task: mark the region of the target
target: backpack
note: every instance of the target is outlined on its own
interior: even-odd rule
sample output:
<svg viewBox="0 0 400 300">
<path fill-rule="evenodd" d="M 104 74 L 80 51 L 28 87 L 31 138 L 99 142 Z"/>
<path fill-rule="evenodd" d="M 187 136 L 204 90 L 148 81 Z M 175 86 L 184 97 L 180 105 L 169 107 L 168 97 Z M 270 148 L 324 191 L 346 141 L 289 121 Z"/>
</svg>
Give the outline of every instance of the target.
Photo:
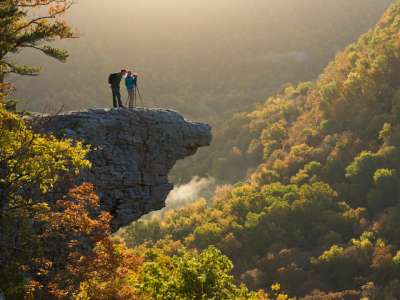
<svg viewBox="0 0 400 300">
<path fill-rule="evenodd" d="M 112 84 L 114 77 L 115 79 L 115 74 L 113 73 L 114 74 L 110 74 L 108 78 L 108 83 L 111 84 Z"/>
</svg>

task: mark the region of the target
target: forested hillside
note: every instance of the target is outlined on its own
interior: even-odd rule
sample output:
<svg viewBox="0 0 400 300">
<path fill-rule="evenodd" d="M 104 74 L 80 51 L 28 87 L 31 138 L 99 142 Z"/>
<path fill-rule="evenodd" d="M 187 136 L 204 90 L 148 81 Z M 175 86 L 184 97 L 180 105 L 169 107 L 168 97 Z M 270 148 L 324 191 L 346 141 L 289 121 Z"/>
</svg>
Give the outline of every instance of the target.
<svg viewBox="0 0 400 300">
<path fill-rule="evenodd" d="M 17 60 L 32 65 L 42 66 L 41 77 L 13 78 L 17 90 L 14 96 L 20 100 L 20 108 L 36 111 L 56 111 L 64 104 L 64 110 L 92 107 L 111 106 L 110 92 L 106 80 L 108 75 L 124 67 L 136 69 L 140 76 L 140 86 L 146 105 L 173 108 L 191 119 L 218 123 L 229 117 L 231 113 L 250 109 L 256 103 L 273 94 L 284 83 L 314 79 L 329 60 L 341 49 L 375 24 L 391 0 L 253 0 L 249 1 L 235 0 L 207 0 L 199 2 L 182 0 L 160 1 L 156 4 L 146 0 L 118 0 L 100 3 L 95 0 L 81 0 L 72 6 L 66 17 L 80 35 L 79 39 L 56 43 L 69 52 L 70 57 L 65 64 L 50 61 L 29 51 L 23 51 Z"/>
<path fill-rule="evenodd" d="M 220 187 L 212 199 L 201 199 L 180 209 L 171 210 L 161 217 L 138 221 L 127 228 L 125 237 L 131 247 L 161 249 L 167 253 L 173 253 L 182 246 L 200 250 L 213 244 L 234 261 L 234 277 L 254 289 L 265 288 L 278 281 L 289 295 L 314 299 L 398 299 L 400 295 L 400 234 L 399 230 L 400 208 L 400 1 L 396 1 L 375 27 L 337 55 L 316 81 L 290 85 L 251 112 L 236 115 L 226 127 L 225 134 L 238 136 L 233 148 L 225 153 L 227 163 L 220 162 L 218 171 L 222 174 L 235 174 L 239 170 L 253 170 L 245 182 Z"/>
<path fill-rule="evenodd" d="M 93 164 L 87 158 L 90 145 L 33 131 L 30 124 L 40 127 L 32 118 L 28 124 L 22 113 L 16 112 L 10 101 L 10 85 L 0 82 L 0 298 L 13 299 L 141 299 L 160 299 L 277 300 L 296 299 L 317 300 L 348 299 L 391 300 L 400 298 L 400 10 L 400 0 L 396 0 L 377 25 L 336 56 L 315 81 L 286 86 L 250 111 L 237 114 L 218 130 L 215 157 L 203 163 L 198 169 L 236 184 L 219 186 L 213 196 L 131 224 L 118 236 L 112 235 L 110 225 L 111 215 L 101 210 L 99 198 L 91 182 L 72 187 L 73 179 Z M 0 78 L 11 72 L 37 74 L 34 68 L 16 66 L 8 55 L 27 45 L 61 61 L 65 59 L 66 53 L 47 44 L 56 38 L 64 39 L 73 37 L 68 24 L 58 17 L 70 2 L 66 0 L 36 2 L 0 0 Z M 322 34 L 330 30 L 322 29 L 337 4 L 342 6 L 343 14 L 373 10 L 376 1 L 365 1 L 356 9 L 351 5 L 357 1 L 336 2 L 304 1 L 303 5 L 286 11 L 290 16 L 305 15 L 321 19 L 319 28 L 306 17 L 301 21 Z M 36 87 L 68 87 L 87 80 L 73 72 L 67 79 L 61 70 L 59 76 Z M 33 8 L 49 12 L 50 16 L 31 21 Z M 328 14 L 311 13 L 310 4 L 324 6 Z M 100 26 L 109 26 L 118 33 L 118 22 L 104 23 Z M 58 188 L 60 183 L 71 188 L 67 191 Z M 274 2 L 294 5 L 294 0 Z M 194 11 L 181 10 L 190 18 Z M 169 16 L 174 9 L 161 11 Z M 166 36 L 164 47 L 170 52 Z M 238 2 L 231 0 L 232 10 Z M 281 70 L 277 65 L 274 76 Z"/>
<path fill-rule="evenodd" d="M 65 299 L 87 300 L 170 299 L 249 299 L 257 300 L 287 299 L 287 295 L 282 292 L 279 285 L 275 284 L 267 291 L 250 292 L 244 285 L 238 285 L 231 273 L 233 267 L 232 262 L 215 247 L 199 252 L 180 247 L 173 256 L 157 250 L 128 249 L 125 243 L 112 235 L 110 226 L 111 214 L 101 211 L 99 198 L 92 183 L 84 183 L 62 194 L 56 187 L 61 183 L 64 185 L 71 181 L 84 169 L 91 168 L 91 162 L 85 159 L 90 147 L 69 139 L 57 140 L 54 136 L 35 133 L 20 116 L 6 110 L 4 94 L 0 94 L 0 282 L 0 298 L 10 300 L 30 299 L 34 300 Z"/>
<path fill-rule="evenodd" d="M 38 69 L 30 65 L 24 65 L 14 60 L 12 54 L 19 54 L 23 48 L 33 49 L 42 55 L 64 62 L 68 56 L 68 52 L 55 46 L 52 42 L 76 37 L 70 24 L 63 19 L 63 15 L 71 6 L 71 0 L 30 1 L 26 0 L 6 0 L 0 2 L 0 299 L 97 299 L 143 299 L 286 299 L 287 295 L 282 292 L 278 284 L 274 284 L 269 291 L 250 292 L 244 285 L 238 285 L 231 274 L 232 262 L 213 246 L 201 252 L 180 248 L 177 254 L 171 257 L 157 250 L 141 251 L 126 248 L 125 243 L 112 235 L 110 225 L 111 215 L 101 209 L 105 206 L 97 196 L 95 186 L 87 181 L 77 185 L 77 177 L 97 162 L 88 160 L 88 154 L 95 148 L 78 139 L 58 138 L 46 132 L 42 119 L 16 110 L 15 102 L 9 97 L 13 87 L 8 81 L 8 74 L 39 75 Z M 127 113 L 123 108 L 111 112 L 117 115 Z M 69 129 L 62 126 L 60 134 Z M 193 146 L 189 146 L 188 152 L 194 150 Z M 154 172 L 160 171 L 155 167 Z"/>
<path fill-rule="evenodd" d="M 265 147 L 265 133 L 263 138 L 260 138 L 261 132 L 266 127 L 278 121 L 283 123 L 275 126 L 281 126 L 285 127 L 296 119 L 299 112 L 299 105 L 303 105 L 304 99 L 308 97 L 308 90 L 325 89 L 324 87 L 314 87 L 315 83 L 311 82 L 304 82 L 295 86 L 286 82 L 286 84 L 281 86 L 276 96 L 267 100 L 266 104 L 257 104 L 256 110 L 237 113 L 220 124 L 214 129 L 214 141 L 210 148 L 203 149 L 194 157 L 178 163 L 172 175 L 174 180 L 179 181 L 189 181 L 194 174 L 205 177 L 212 177 L 222 183 L 233 183 L 237 181 L 243 180 L 257 168 L 264 160 L 270 156 L 268 152 L 276 146 L 275 142 L 271 142 L 271 145 Z M 283 113 L 287 115 L 288 120 L 278 120 Z M 294 131 L 291 135 L 298 135 L 298 131 Z M 355 27 L 349 24 L 349 28 L 356 28 L 357 24 Z M 287 101 L 292 98 L 296 101 Z M 323 74 L 331 72 L 327 70 Z M 309 134 L 314 134 L 314 130 Z M 314 120 L 315 123 L 320 120 Z M 354 120 L 354 122 L 363 122 Z"/>
</svg>

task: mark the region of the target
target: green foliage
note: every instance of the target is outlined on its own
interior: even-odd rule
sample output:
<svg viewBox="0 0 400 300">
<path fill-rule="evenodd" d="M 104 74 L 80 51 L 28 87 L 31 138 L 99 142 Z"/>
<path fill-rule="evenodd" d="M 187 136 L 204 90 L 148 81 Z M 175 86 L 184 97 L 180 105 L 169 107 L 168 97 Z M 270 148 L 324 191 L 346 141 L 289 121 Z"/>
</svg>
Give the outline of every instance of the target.
<svg viewBox="0 0 400 300">
<path fill-rule="evenodd" d="M 176 243 L 195 249 L 205 249 L 209 244 L 219 248 L 232 259 L 235 265 L 234 276 L 254 289 L 268 287 L 276 281 L 280 282 L 285 290 L 294 295 L 307 295 L 305 299 L 394 299 L 399 297 L 399 274 L 400 205 L 399 201 L 400 159 L 400 130 L 398 77 L 400 73 L 400 50 L 399 29 L 400 1 L 396 1 L 374 29 L 365 34 L 356 42 L 337 55 L 315 82 L 288 86 L 249 113 L 236 115 L 224 130 L 224 134 L 240 136 L 225 149 L 239 149 L 238 168 L 255 167 L 245 183 L 239 183 L 209 201 L 209 206 L 202 206 L 199 202 L 171 211 L 159 220 L 159 231 L 154 235 L 142 229 L 155 225 L 145 220 L 140 221 L 142 232 L 135 231 L 135 224 L 129 226 L 125 237 L 131 246 L 139 246 L 138 241 L 146 241 L 146 246 L 167 249 Z M 219 174 L 225 169 L 230 174 L 236 161 L 226 155 Z"/>
<path fill-rule="evenodd" d="M 140 220 L 127 228 L 123 236 L 133 249 L 128 251 L 105 236 L 108 217 L 100 214 L 96 220 L 87 212 L 90 202 L 99 205 L 92 188 L 82 186 L 91 192 L 58 202 L 56 210 L 44 200 L 60 181 L 77 174 L 80 169 L 90 165 L 84 158 L 88 149 L 81 144 L 33 133 L 18 116 L 0 109 L 0 163 L 1 179 L 0 244 L 2 252 L 0 275 L 1 288 L 11 297 L 18 298 L 28 286 L 27 266 L 32 266 L 31 255 L 39 271 L 34 273 L 38 284 L 45 282 L 52 294 L 60 298 L 73 295 L 78 299 L 262 299 L 288 299 L 287 295 L 280 293 L 281 287 L 294 295 L 308 295 L 305 299 L 341 299 L 346 298 L 395 299 L 399 296 L 400 226 L 399 182 L 400 162 L 399 156 L 398 79 L 400 72 L 400 52 L 399 29 L 400 1 L 396 1 L 377 26 L 337 56 L 316 82 L 286 86 L 277 94 L 251 112 L 238 114 L 223 127 L 218 134 L 236 137 L 232 143 L 219 142 L 223 155 L 211 161 L 212 173 L 222 178 L 224 173 L 235 174 L 228 179 L 237 179 L 236 169 L 253 170 L 246 182 L 220 188 L 212 199 L 196 201 L 152 218 Z M 52 48 L 42 48 L 43 53 L 62 59 L 64 54 Z M 253 289 L 262 288 L 272 292 L 249 292 L 239 281 L 248 283 Z M 88 240 L 94 251 L 84 252 L 78 243 Z M 53 252 L 53 261 L 36 262 L 36 258 L 46 258 Z M 100 243 L 95 243 L 98 231 L 104 233 Z M 54 258 L 54 253 L 59 253 L 66 265 Z M 48 247 L 42 246 L 45 239 L 55 244 Z M 13 249 L 6 248 L 16 240 L 19 244 Z M 49 272 L 54 269 L 62 270 L 60 275 Z M 140 253 L 144 259 L 136 258 L 132 253 Z M 59 239 L 65 247 L 57 247 Z"/>
<path fill-rule="evenodd" d="M 194 242 L 199 246 L 197 247 L 201 249 L 208 246 L 209 245 L 215 244 L 221 237 L 221 229 L 217 224 L 213 223 L 206 223 L 206 224 L 199 226 L 197 226 L 193 232 L 193 236 Z"/>
<path fill-rule="evenodd" d="M 66 140 L 60 141 L 51 136 L 45 136 L 33 133 L 25 124 L 21 118 L 7 111 L 0 107 L 0 129 L 2 133 L 0 140 L 0 162 L 2 175 L 0 181 L 0 187 L 1 213 L 5 215 L 8 211 L 29 205 L 37 204 L 30 199 L 34 195 L 36 199 L 41 194 L 49 192 L 62 175 L 70 174 L 77 175 L 80 169 L 90 167 L 90 163 L 84 159 L 89 149 L 79 142 L 73 146 L 71 140 Z M 26 197 L 25 192 L 29 190 L 29 197 Z"/>
<path fill-rule="evenodd" d="M 140 286 L 140 291 L 152 299 L 222 299 L 244 299 L 249 292 L 243 287 L 237 287 L 233 276 L 229 275 L 233 267 L 232 262 L 218 250 L 214 247 L 211 247 L 198 254 L 191 251 L 181 251 L 181 253 L 170 257 L 163 255 L 151 255 L 151 261 L 144 263 L 141 270 L 142 282 Z"/>
<path fill-rule="evenodd" d="M 203 249 L 210 245 L 215 245 L 235 260 L 239 272 L 246 272 L 249 265 L 262 264 L 263 259 L 257 260 L 257 256 L 264 251 L 274 251 L 277 244 L 283 247 L 299 247 L 305 251 L 312 249 L 322 242 L 337 241 L 341 242 L 350 238 L 354 233 L 353 228 L 357 228 L 358 217 L 356 212 L 351 209 L 336 202 L 337 194 L 326 183 L 316 182 L 310 185 L 299 186 L 276 183 L 259 187 L 246 184 L 239 185 L 231 190 L 222 200 L 215 198 L 212 208 L 205 209 L 200 203 L 195 203 L 180 209 L 174 210 L 166 214 L 159 222 L 160 229 L 153 237 L 150 230 L 138 231 L 135 223 L 128 227 L 125 237 L 132 246 L 139 241 L 147 240 L 147 246 L 166 247 L 159 239 L 166 240 L 180 240 L 185 246 L 198 249 Z M 154 226 L 154 220 L 142 220 L 137 222 L 143 228 Z M 265 284 L 272 284 L 273 275 Z M 189 228 L 186 225 L 189 221 L 188 216 L 192 216 Z M 275 274 L 276 270 L 267 270 L 271 274 Z M 186 234 L 182 235 L 183 231 L 177 230 L 185 228 Z"/>
<path fill-rule="evenodd" d="M 385 15 L 377 26 L 336 56 L 335 60 L 328 65 L 317 81 L 309 83 L 302 83 L 297 86 L 289 85 L 285 87 L 276 95 L 269 98 L 264 105 L 258 105 L 252 112 L 239 114 L 227 122 L 217 133 L 217 138 L 222 141 L 214 145 L 221 153 L 212 162 L 223 160 L 223 164 L 218 166 L 218 173 L 207 173 L 218 178 L 227 178 L 244 170 L 264 164 L 260 172 L 265 173 L 264 165 L 279 174 L 284 182 L 307 183 L 314 175 L 308 176 L 305 171 L 301 171 L 308 162 L 315 161 L 321 163 L 323 171 L 322 180 L 334 180 L 334 186 L 343 184 L 347 166 L 358 156 L 362 156 L 361 152 L 376 152 L 380 143 L 388 145 L 398 145 L 399 138 L 394 136 L 394 128 L 389 136 L 389 125 L 396 128 L 400 120 L 396 115 L 398 103 L 398 63 L 400 59 L 400 49 L 397 38 L 397 26 L 393 21 L 398 9 L 395 3 Z M 227 156 L 228 150 L 238 146 L 242 153 L 240 157 Z M 257 151 L 246 152 L 250 145 L 258 144 Z M 358 198 L 364 197 L 367 192 L 360 187 Z M 372 175 L 368 177 L 367 185 L 372 183 Z M 381 141 L 377 140 L 384 126 Z M 207 170 L 216 170 L 212 163 Z M 228 178 L 232 182 L 240 178 Z M 366 162 L 367 157 L 359 157 Z M 343 198 L 353 197 L 346 194 Z M 243 178 L 248 174 L 241 173 Z M 226 140 L 229 140 L 229 149 Z M 225 174 L 222 169 L 228 170 Z M 243 161 L 247 167 L 243 167 Z"/>
<path fill-rule="evenodd" d="M 37 229 L 35 222 L 37 217 L 50 210 L 46 197 L 60 180 L 77 175 L 81 169 L 90 167 L 90 162 L 85 159 L 88 149 L 80 143 L 73 144 L 71 140 L 58 140 L 51 136 L 40 135 L 32 132 L 20 117 L 5 110 L 1 104 L 0 105 L 0 199 L 0 250 L 2 254 L 0 260 L 0 276 L 2 289 L 10 296 L 20 293 L 26 277 L 20 275 L 21 271 L 34 255 L 40 245 L 36 231 Z"/>
<path fill-rule="evenodd" d="M 374 174 L 373 178 L 374 180 L 374 188 L 368 193 L 367 198 L 368 208 L 374 213 L 381 213 L 385 208 L 389 207 L 394 206 L 399 203 L 399 181 L 396 170 L 382 169 L 378 169 Z"/>
</svg>

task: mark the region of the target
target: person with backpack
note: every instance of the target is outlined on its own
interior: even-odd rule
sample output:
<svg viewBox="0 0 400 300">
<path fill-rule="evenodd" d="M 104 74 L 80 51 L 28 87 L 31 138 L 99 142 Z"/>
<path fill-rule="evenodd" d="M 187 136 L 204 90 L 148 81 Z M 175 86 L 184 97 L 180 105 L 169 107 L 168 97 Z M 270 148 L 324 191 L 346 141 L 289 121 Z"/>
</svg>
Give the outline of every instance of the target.
<svg viewBox="0 0 400 300">
<path fill-rule="evenodd" d="M 126 70 L 122 68 L 121 72 L 117 73 L 110 74 L 108 80 L 109 83 L 112 91 L 113 102 L 113 106 L 114 108 L 119 107 L 123 107 L 123 105 L 121 99 L 120 87 L 120 83 L 122 79 L 126 74 Z"/>
<path fill-rule="evenodd" d="M 129 99 L 129 108 L 134 108 L 132 107 L 136 106 L 136 91 L 137 79 L 137 75 L 135 72 L 133 75 L 131 71 L 128 71 L 127 76 L 125 79 L 125 84 L 126 86 Z"/>
</svg>

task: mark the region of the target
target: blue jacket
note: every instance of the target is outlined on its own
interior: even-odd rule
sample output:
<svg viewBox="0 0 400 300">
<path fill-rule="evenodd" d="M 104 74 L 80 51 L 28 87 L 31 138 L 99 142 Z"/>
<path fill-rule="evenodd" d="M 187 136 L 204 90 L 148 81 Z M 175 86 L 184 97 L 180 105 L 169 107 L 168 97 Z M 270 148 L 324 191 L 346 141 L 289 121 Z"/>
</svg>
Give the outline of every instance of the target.
<svg viewBox="0 0 400 300">
<path fill-rule="evenodd" d="M 127 76 L 125 79 L 125 84 L 127 89 L 130 90 L 134 89 L 134 88 L 136 85 L 137 77 L 135 76 Z"/>
</svg>

